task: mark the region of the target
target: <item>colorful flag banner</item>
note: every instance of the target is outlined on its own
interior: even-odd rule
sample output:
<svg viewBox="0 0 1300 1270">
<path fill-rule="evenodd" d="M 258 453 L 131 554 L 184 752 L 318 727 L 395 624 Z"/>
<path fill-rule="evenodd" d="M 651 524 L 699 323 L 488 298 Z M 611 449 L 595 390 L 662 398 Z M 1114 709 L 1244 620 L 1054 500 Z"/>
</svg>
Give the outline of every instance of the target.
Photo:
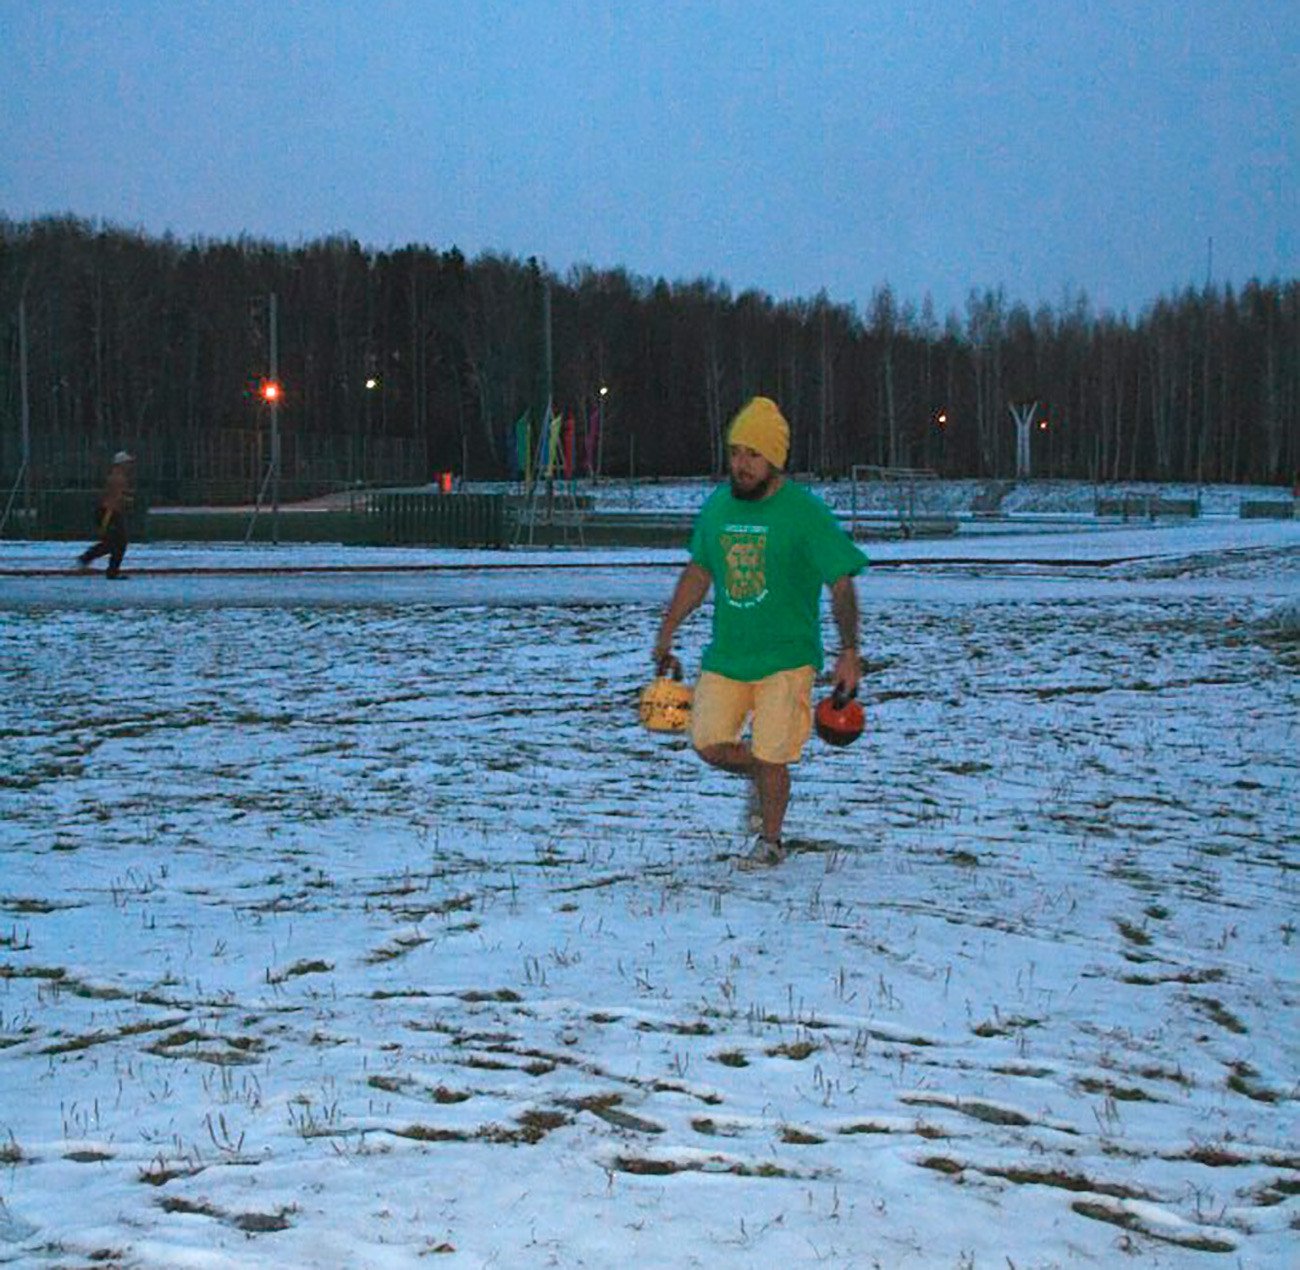
<svg viewBox="0 0 1300 1270">
<path fill-rule="evenodd" d="M 546 468 L 546 475 L 549 479 L 554 477 L 557 463 L 560 457 L 560 435 L 563 424 L 563 417 L 557 413 L 552 413 L 549 426 Z"/>
</svg>

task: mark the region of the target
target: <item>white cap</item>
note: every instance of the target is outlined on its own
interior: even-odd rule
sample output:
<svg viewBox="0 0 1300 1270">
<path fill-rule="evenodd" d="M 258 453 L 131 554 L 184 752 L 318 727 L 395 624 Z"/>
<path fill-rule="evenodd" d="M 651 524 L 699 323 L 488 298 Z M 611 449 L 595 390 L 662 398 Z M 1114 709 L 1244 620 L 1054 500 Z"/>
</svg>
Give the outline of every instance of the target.
<svg viewBox="0 0 1300 1270">
<path fill-rule="evenodd" d="M 114 465 L 118 465 L 127 463 L 134 462 L 134 456 L 124 449 L 115 454 L 112 461 Z"/>
</svg>

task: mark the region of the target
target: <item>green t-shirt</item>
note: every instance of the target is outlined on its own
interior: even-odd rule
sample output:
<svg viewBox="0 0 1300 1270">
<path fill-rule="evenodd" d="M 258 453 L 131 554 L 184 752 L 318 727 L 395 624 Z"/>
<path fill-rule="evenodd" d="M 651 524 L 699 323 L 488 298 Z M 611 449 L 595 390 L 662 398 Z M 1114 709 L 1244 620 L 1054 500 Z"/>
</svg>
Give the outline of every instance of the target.
<svg viewBox="0 0 1300 1270">
<path fill-rule="evenodd" d="M 691 560 L 712 574 L 714 592 L 712 639 L 702 658 L 702 668 L 740 681 L 752 681 L 782 670 L 810 665 L 819 671 L 823 661 L 820 619 L 820 590 L 845 575 L 857 575 L 869 561 L 839 525 L 828 507 L 816 496 L 788 479 L 775 494 L 757 501 L 737 500 L 725 484 L 708 497 L 698 516 L 690 544 Z"/>
</svg>

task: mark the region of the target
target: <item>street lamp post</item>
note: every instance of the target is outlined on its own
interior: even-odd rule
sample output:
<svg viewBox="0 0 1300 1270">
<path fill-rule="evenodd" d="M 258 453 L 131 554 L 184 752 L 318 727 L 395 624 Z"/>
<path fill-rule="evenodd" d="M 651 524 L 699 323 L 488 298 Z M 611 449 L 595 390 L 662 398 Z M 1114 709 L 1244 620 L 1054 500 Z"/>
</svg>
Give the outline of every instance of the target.
<svg viewBox="0 0 1300 1270">
<path fill-rule="evenodd" d="M 596 463 L 596 478 L 598 481 L 603 469 L 603 458 L 605 427 L 605 404 L 609 389 L 607 385 L 601 385 L 598 394 L 598 429 Z"/>
<path fill-rule="evenodd" d="M 373 396 L 380 386 L 379 379 L 372 375 L 365 380 L 365 433 L 362 444 L 362 481 L 366 482 L 369 478 L 369 446 L 373 435 L 372 402 Z"/>
<path fill-rule="evenodd" d="M 279 489 L 280 473 L 280 441 L 278 423 L 278 409 L 280 394 L 278 374 L 278 333 L 277 294 L 272 292 L 269 299 L 270 380 L 266 387 L 265 395 L 270 407 L 271 431 L 272 515 L 272 543 L 278 546 Z"/>
<path fill-rule="evenodd" d="M 940 408 L 932 412 L 933 428 L 931 434 L 937 432 L 939 457 L 939 467 L 946 470 L 947 447 L 946 443 L 948 418 L 946 409 Z M 927 435 L 926 458 L 929 459 L 931 451 L 930 444 L 930 436 Z"/>
<path fill-rule="evenodd" d="M 24 488 L 24 514 L 25 536 L 29 539 L 35 536 L 34 515 L 32 496 L 30 416 L 28 374 L 28 353 L 25 299 L 20 296 L 18 310 L 20 386 L 21 450 L 21 470 Z"/>
</svg>

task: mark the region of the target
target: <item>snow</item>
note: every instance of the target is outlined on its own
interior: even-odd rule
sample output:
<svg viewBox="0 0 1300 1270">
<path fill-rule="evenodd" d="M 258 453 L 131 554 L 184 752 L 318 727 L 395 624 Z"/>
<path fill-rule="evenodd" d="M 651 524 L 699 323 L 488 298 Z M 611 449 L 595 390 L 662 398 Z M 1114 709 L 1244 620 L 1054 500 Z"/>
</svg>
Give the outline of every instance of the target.
<svg viewBox="0 0 1300 1270">
<path fill-rule="evenodd" d="M 547 551 L 475 553 L 318 547 L 133 546 L 125 584 L 66 574 L 68 544 L 0 543 L 0 1265 L 163 1267 L 853 1267 L 1293 1266 L 1300 1223 L 1297 936 L 1300 524 L 1216 516 L 1171 526 L 1072 526 L 866 545 L 875 566 L 861 578 L 868 734 L 843 752 L 813 743 L 794 775 L 791 858 L 770 873 L 733 868 L 744 801 L 736 784 L 635 722 L 655 626 L 682 553 Z M 708 622 L 697 615 L 678 643 L 696 666 Z"/>
</svg>

